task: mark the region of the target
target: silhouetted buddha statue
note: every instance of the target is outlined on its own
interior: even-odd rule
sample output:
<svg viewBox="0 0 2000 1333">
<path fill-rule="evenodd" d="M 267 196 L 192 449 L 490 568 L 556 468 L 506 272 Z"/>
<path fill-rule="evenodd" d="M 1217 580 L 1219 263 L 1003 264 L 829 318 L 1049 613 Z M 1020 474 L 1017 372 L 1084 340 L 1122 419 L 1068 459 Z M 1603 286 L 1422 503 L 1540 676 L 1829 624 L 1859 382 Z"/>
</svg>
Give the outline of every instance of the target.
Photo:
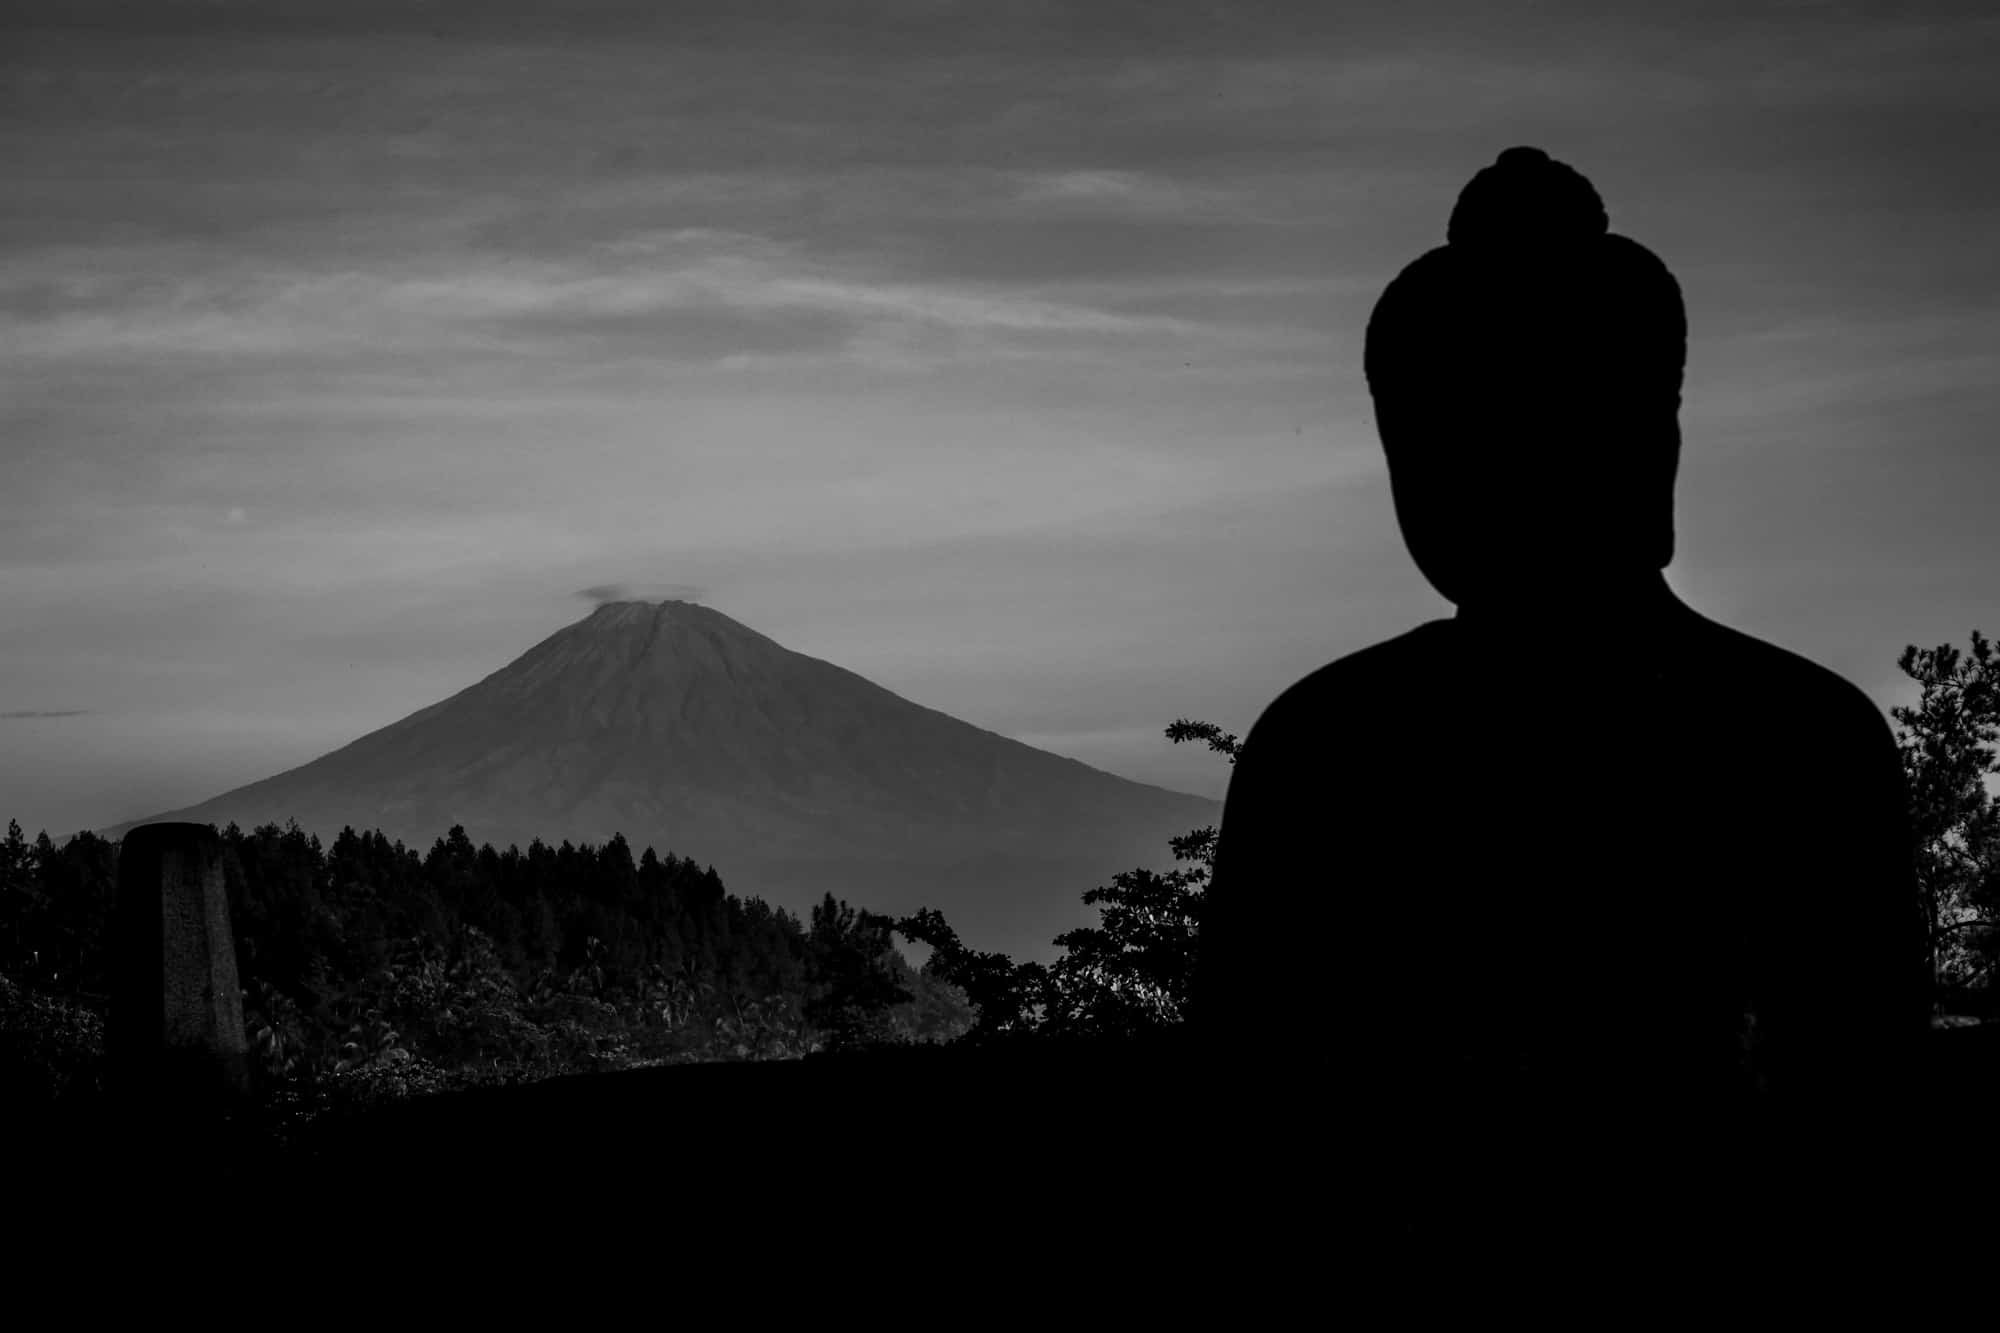
<svg viewBox="0 0 2000 1333">
<path fill-rule="evenodd" d="M 1458 613 L 1332 662 L 1285 691 L 1256 721 L 1232 775 L 1205 917 L 1194 1020 L 1232 1070 L 1243 1108 L 1359 1170 L 1422 1172 L 1413 1137 L 1460 1145 L 1459 1171 L 1514 1153 L 1563 1150 L 1587 1160 L 1593 1136 L 1733 1134 L 1741 1122 L 1882 1127 L 1928 1019 L 1928 977 L 1898 756 L 1885 718 L 1863 693 L 1825 668 L 1697 615 L 1667 587 L 1687 324 L 1677 283 L 1651 251 L 1615 233 L 1590 182 L 1537 150 L 1516 147 L 1474 177 L 1451 214 L 1447 243 L 1411 263 L 1382 295 L 1366 331 L 1366 367 L 1399 523 L 1416 565 Z"/>
</svg>

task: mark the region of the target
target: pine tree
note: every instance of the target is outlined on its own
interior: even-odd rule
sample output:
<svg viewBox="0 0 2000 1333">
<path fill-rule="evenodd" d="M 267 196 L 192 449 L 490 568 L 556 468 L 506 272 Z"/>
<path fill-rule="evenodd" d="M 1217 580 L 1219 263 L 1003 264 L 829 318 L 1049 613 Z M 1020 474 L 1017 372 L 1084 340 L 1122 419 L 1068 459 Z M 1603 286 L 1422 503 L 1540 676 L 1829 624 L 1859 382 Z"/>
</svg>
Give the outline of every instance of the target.
<svg viewBox="0 0 2000 1333">
<path fill-rule="evenodd" d="M 4 841 L 0 841 L 0 950 L 0 970 L 12 974 L 22 973 L 33 965 L 33 943 L 45 910 L 45 904 L 39 889 L 35 846 L 26 839 L 18 822 L 10 819 Z"/>
</svg>

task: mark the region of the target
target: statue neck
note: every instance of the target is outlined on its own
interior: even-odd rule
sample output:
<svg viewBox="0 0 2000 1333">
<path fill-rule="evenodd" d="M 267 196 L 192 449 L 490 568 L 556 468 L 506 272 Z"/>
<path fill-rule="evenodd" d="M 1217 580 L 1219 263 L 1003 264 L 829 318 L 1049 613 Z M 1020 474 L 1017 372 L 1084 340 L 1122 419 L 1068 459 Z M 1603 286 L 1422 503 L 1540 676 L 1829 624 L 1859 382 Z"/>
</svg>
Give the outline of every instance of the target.
<svg viewBox="0 0 2000 1333">
<path fill-rule="evenodd" d="M 1520 593 L 1460 605 L 1454 620 L 1460 627 L 1483 638 L 1597 642 L 1650 637 L 1690 612 L 1667 584 L 1662 571 L 1655 569 L 1635 574 L 1541 586 Z"/>
</svg>

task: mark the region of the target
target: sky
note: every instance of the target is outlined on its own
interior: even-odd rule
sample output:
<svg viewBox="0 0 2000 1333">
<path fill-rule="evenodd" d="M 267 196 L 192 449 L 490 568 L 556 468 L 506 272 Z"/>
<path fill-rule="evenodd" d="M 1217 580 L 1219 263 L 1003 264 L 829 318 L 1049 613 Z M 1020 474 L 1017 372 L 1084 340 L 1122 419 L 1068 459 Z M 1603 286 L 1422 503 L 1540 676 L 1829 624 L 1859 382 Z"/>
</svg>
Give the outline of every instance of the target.
<svg viewBox="0 0 2000 1333">
<path fill-rule="evenodd" d="M 1360 363 L 1367 313 L 1398 268 L 1440 242 L 1458 189 L 1507 146 L 1535 144 L 1588 175 L 1619 230 L 1657 251 L 1682 282 L 1691 325 L 1673 586 L 1702 613 L 1829 665 L 1886 707 L 1905 698 L 1897 653 L 2000 629 L 2000 441 L 2000 171 L 2000 18 L 1985 4 L 1588 5 L 734 4 L 14 1 L 0 26 L 0 817 L 60 833 L 153 814 L 304 762 L 468 685 L 589 610 L 592 595 L 693 596 L 781 642 L 981 726 L 1134 778 L 1220 797 L 1224 761 L 1161 734 L 1179 716 L 1245 731 L 1276 692 L 1321 664 L 1450 611 L 1402 549 Z"/>
</svg>

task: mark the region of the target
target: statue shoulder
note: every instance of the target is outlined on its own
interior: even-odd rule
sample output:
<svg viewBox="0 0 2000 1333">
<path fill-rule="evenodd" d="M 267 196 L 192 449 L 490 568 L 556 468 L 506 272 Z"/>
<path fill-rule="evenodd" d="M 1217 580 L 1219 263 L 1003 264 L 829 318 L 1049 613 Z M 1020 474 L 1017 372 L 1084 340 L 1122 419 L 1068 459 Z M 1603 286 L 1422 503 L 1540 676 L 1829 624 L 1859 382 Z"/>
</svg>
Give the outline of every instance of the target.
<svg viewBox="0 0 2000 1333">
<path fill-rule="evenodd" d="M 1879 747 L 1893 739 L 1885 711 L 1859 687 L 1835 671 L 1800 654 L 1709 620 L 1703 628 L 1705 670 L 1740 698 L 1757 700 L 1758 711 L 1769 721 L 1820 743 L 1849 748 Z"/>
<path fill-rule="evenodd" d="M 1260 715 L 1245 740 L 1246 757 L 1288 755 L 1302 746 L 1315 746 L 1331 734 L 1352 734 L 1394 714 L 1399 699 L 1421 697 L 1431 676 L 1448 657 L 1451 622 L 1441 620 L 1426 623 L 1396 637 L 1347 654 L 1311 672 L 1279 694 Z"/>
</svg>

